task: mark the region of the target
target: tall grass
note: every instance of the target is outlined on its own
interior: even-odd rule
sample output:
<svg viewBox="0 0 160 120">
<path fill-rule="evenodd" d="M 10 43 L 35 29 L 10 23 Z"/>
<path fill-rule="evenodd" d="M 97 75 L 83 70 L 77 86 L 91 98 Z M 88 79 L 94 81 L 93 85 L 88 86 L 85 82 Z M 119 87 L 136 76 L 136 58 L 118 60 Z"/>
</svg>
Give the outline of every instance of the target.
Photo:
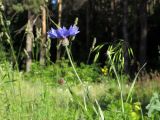
<svg viewBox="0 0 160 120">
<path fill-rule="evenodd" d="M 6 64 L 5 66 L 4 64 L 0 66 L 1 72 L 1 76 L 2 82 L 0 86 L 0 98 L 1 96 L 0 105 L 0 119 L 16 119 L 20 120 L 24 119 L 29 120 L 27 119 L 39 120 L 43 119 L 52 120 L 60 120 L 65 118 L 66 120 L 79 119 L 93 119 L 97 117 L 93 115 L 95 114 L 96 115 L 93 108 L 93 102 L 94 96 L 91 103 L 87 100 L 86 93 L 83 88 L 83 87 L 85 87 L 80 85 L 80 89 L 76 92 L 77 86 L 76 88 L 72 87 L 65 86 L 54 87 L 46 83 L 38 81 L 33 83 L 32 81 L 25 81 L 24 78 L 23 74 L 13 70 L 11 66 Z M 82 92 L 81 97 L 77 94 L 80 91 Z M 95 105 L 94 108 L 97 108 L 97 105 Z M 86 100 L 82 99 L 86 97 Z M 96 113 L 99 113 L 98 109 Z M 98 104 L 97 101 L 96 104 Z"/>
</svg>

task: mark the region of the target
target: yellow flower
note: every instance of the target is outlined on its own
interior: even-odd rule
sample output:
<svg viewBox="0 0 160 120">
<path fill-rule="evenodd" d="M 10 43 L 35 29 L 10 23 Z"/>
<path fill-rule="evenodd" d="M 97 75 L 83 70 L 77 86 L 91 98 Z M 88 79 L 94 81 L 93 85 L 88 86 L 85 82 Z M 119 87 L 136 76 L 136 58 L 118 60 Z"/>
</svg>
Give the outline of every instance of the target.
<svg viewBox="0 0 160 120">
<path fill-rule="evenodd" d="M 139 102 L 135 102 L 134 105 L 135 111 L 137 111 L 141 110 L 141 103 Z"/>
<path fill-rule="evenodd" d="M 102 75 L 107 75 L 108 71 L 107 67 L 105 65 L 104 68 L 101 69 L 101 72 L 104 74 Z"/>
<path fill-rule="evenodd" d="M 106 71 L 102 68 L 101 71 L 104 72 Z"/>
</svg>

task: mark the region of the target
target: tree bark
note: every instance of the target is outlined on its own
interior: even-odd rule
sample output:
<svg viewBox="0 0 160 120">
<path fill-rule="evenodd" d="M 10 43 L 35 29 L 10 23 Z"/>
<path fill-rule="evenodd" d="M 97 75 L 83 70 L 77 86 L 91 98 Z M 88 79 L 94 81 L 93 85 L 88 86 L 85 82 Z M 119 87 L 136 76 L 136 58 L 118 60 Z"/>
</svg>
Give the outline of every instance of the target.
<svg viewBox="0 0 160 120">
<path fill-rule="evenodd" d="M 90 15 L 89 12 L 90 14 L 89 9 L 89 2 L 87 2 L 86 11 L 86 46 L 87 50 L 89 50 L 88 45 L 89 47 L 89 36 L 90 38 L 89 33 L 89 26 L 90 28 L 89 23 L 90 19 Z"/>
<path fill-rule="evenodd" d="M 111 11 L 111 17 L 112 21 L 111 22 L 112 25 L 111 30 L 112 28 L 111 32 L 111 36 L 113 41 L 117 40 L 117 23 L 118 25 L 117 16 L 117 4 L 116 0 L 111 0 L 111 9 L 112 13 Z"/>
<path fill-rule="evenodd" d="M 58 24 L 61 28 L 61 24 L 62 14 L 62 0 L 58 0 Z M 57 60 L 59 60 L 61 55 L 61 46 L 59 46 L 59 41 L 57 41 L 57 47 L 58 45 L 57 50 Z"/>
<path fill-rule="evenodd" d="M 128 14 L 128 0 L 123 0 L 123 31 L 124 43 L 124 47 L 123 45 L 124 49 L 123 47 L 124 51 L 124 71 L 125 73 L 129 73 L 129 59 L 128 50 L 129 46 L 128 35 L 128 29 L 127 31 L 128 25 L 127 26 L 128 22 L 127 20 Z"/>
<path fill-rule="evenodd" d="M 140 40 L 140 44 L 139 49 L 140 47 L 139 52 L 139 57 L 140 65 L 142 65 L 146 62 L 147 56 L 146 57 L 147 45 L 147 0 L 143 0 L 143 1 L 140 6 L 140 21 L 141 33 Z"/>
<path fill-rule="evenodd" d="M 62 0 L 58 0 L 58 25 L 61 26 L 62 13 Z"/>
<path fill-rule="evenodd" d="M 46 36 L 46 11 L 45 6 L 43 6 L 41 7 L 42 13 L 42 36 L 41 43 L 40 56 L 40 64 L 43 65 L 45 64 L 46 48 L 45 50 Z"/>
<path fill-rule="evenodd" d="M 26 49 L 27 53 L 26 66 L 26 72 L 29 72 L 31 68 L 32 58 L 32 48 L 33 34 L 33 17 L 30 10 L 29 12 L 28 10 L 28 20 L 26 32 L 27 32 L 26 41 Z"/>
</svg>

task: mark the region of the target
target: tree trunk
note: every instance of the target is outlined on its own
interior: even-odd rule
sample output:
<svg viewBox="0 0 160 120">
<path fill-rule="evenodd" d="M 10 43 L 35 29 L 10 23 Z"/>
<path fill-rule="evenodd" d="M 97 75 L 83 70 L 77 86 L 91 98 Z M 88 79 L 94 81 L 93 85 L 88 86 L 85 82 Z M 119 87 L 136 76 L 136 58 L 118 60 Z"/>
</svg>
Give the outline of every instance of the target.
<svg viewBox="0 0 160 120">
<path fill-rule="evenodd" d="M 140 6 L 140 21 L 141 33 L 140 40 L 140 44 L 139 49 L 140 47 L 139 55 L 140 65 L 143 65 L 146 61 L 147 56 L 146 58 L 147 43 L 147 0 L 143 0 L 143 1 Z"/>
<path fill-rule="evenodd" d="M 58 25 L 61 26 L 62 13 L 62 0 L 58 0 Z"/>
<path fill-rule="evenodd" d="M 124 49 L 123 47 L 124 51 L 124 69 L 125 73 L 129 73 L 129 60 L 128 49 L 129 45 L 128 38 L 128 29 L 127 31 L 128 25 L 127 26 L 128 22 L 127 20 L 128 14 L 128 0 L 123 0 L 123 30 L 124 44 Z"/>
<path fill-rule="evenodd" d="M 45 6 L 42 6 L 41 10 L 42 8 L 42 35 L 41 44 L 40 57 L 40 64 L 43 65 L 45 64 L 46 48 L 45 50 L 46 36 L 46 11 Z"/>
<path fill-rule="evenodd" d="M 111 31 L 111 37 L 113 38 L 110 38 L 114 41 L 117 40 L 117 22 L 118 24 L 117 17 L 117 1 L 115 0 L 111 0 L 111 12 L 112 10 L 111 15 L 111 21 L 112 19 L 111 24 L 112 24 Z"/>
<path fill-rule="evenodd" d="M 132 12 L 133 16 L 133 19 L 132 17 L 133 23 L 132 27 L 131 25 L 132 29 L 131 34 L 131 39 L 130 43 L 132 46 L 132 48 L 134 52 L 134 56 L 131 61 L 130 71 L 130 75 L 133 76 L 135 75 L 132 75 L 136 72 L 134 71 L 137 71 L 138 64 L 137 64 L 139 53 L 139 45 L 138 47 L 139 41 L 139 36 L 140 36 L 138 20 L 138 4 L 137 0 L 135 0 L 133 3 L 133 11 L 132 9 L 133 13 Z"/>
<path fill-rule="evenodd" d="M 90 38 L 89 33 L 89 23 L 90 19 L 89 8 L 89 2 L 87 2 L 86 11 L 86 47 L 88 51 L 89 49 L 88 45 L 89 47 L 89 36 Z"/>
<path fill-rule="evenodd" d="M 33 18 L 30 11 L 28 11 L 28 20 L 26 32 L 27 32 L 26 41 L 26 49 L 27 53 L 26 66 L 26 71 L 29 72 L 31 68 L 32 58 L 32 48 L 33 34 Z"/>
<path fill-rule="evenodd" d="M 61 28 L 61 24 L 62 12 L 62 0 L 58 0 L 58 24 Z M 61 59 L 60 58 L 61 52 L 61 46 L 59 46 L 59 41 L 57 41 L 57 60 Z"/>
</svg>

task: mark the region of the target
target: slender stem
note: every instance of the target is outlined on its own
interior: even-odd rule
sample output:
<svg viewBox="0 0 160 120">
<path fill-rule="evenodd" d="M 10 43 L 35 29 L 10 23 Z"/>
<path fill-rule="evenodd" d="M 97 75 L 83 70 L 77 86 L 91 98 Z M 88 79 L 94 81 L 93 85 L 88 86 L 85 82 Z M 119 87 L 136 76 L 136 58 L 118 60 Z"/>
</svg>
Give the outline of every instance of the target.
<svg viewBox="0 0 160 120">
<path fill-rule="evenodd" d="M 82 84 L 82 81 L 79 76 L 75 68 L 70 55 L 69 50 L 67 46 L 65 46 L 67 53 L 69 59 L 73 69 L 80 83 Z"/>
<path fill-rule="evenodd" d="M 87 65 L 89 62 L 91 54 L 91 50 L 90 50 L 87 60 Z"/>
<path fill-rule="evenodd" d="M 13 43 L 11 43 L 13 40 L 11 38 L 10 32 L 8 26 L 5 25 L 4 20 L 7 20 L 5 16 L 2 14 L 2 16 L 3 18 L 1 19 L 5 19 L 1 21 L 4 23 L 1 23 L 5 26 L 3 26 L 6 33 L 7 34 L 5 34 L 7 38 L 7 42 L 9 43 L 11 50 L 14 61 L 15 62 L 16 70 L 19 71 L 18 64 L 16 56 L 14 52 Z"/>
<path fill-rule="evenodd" d="M 113 70 L 116 76 L 116 77 L 118 84 L 121 94 L 121 99 L 122 111 L 124 114 L 124 106 L 123 93 L 122 87 L 120 81 L 120 80 L 117 73 L 113 62 L 111 58 L 110 54 L 108 54 L 109 59 L 110 59 Z"/>
<path fill-rule="evenodd" d="M 90 57 L 92 52 L 95 47 L 96 42 L 96 38 L 95 37 L 92 43 L 92 47 L 90 49 L 87 61 L 87 65 L 89 63 Z"/>
<path fill-rule="evenodd" d="M 83 85 L 83 83 L 78 74 L 75 68 L 70 55 L 69 50 L 67 46 L 65 46 L 67 53 L 69 59 L 73 69 L 80 83 Z M 104 116 L 100 106 L 97 100 L 96 101 L 97 105 L 99 109 L 101 120 L 104 120 Z M 84 103 L 85 109 L 87 112 L 87 108 L 85 96 L 84 97 Z M 86 93 L 87 91 L 86 87 L 85 86 L 84 89 Z M 94 105 L 93 104 L 93 106 L 94 106 Z M 90 116 L 89 115 L 89 117 L 90 117 Z"/>
<path fill-rule="evenodd" d="M 145 67 L 147 63 L 145 63 L 140 69 L 136 75 L 134 79 L 130 89 L 127 97 L 126 101 L 127 103 L 132 94 L 136 81 L 141 70 Z"/>
</svg>

